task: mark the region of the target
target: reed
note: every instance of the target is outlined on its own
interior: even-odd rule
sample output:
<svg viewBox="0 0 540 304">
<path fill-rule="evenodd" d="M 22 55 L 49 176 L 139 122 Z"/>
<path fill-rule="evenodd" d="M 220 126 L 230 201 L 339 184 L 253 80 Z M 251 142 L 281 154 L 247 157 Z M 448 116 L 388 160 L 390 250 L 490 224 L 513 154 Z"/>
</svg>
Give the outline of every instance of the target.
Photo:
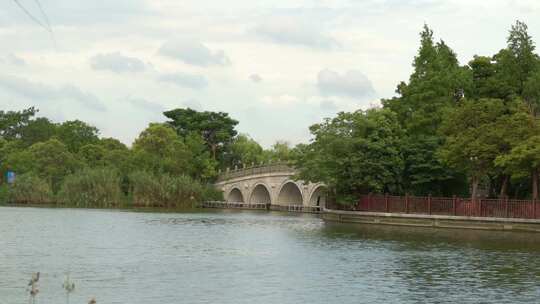
<svg viewBox="0 0 540 304">
<path fill-rule="evenodd" d="M 32 173 L 28 173 L 18 176 L 14 183 L 8 187 L 8 199 L 9 203 L 22 204 L 26 204 L 30 203 L 35 204 L 49 204 L 53 202 L 53 194 L 50 183 L 43 179 Z"/>
<path fill-rule="evenodd" d="M 174 176 L 167 174 L 156 175 L 142 171 L 131 173 L 129 177 L 131 188 L 130 194 L 132 198 L 133 205 L 140 207 L 156 207 L 179 208 L 192 208 L 196 203 L 208 198 L 217 196 L 219 193 L 209 186 L 204 185 L 186 175 Z"/>
<path fill-rule="evenodd" d="M 65 205 L 73 205 L 77 207 L 94 208 L 107 208 L 120 206 L 124 200 L 124 195 L 121 190 L 121 179 L 115 170 L 104 168 L 86 169 L 75 173 L 66 177 L 57 196 L 58 202 Z"/>
</svg>

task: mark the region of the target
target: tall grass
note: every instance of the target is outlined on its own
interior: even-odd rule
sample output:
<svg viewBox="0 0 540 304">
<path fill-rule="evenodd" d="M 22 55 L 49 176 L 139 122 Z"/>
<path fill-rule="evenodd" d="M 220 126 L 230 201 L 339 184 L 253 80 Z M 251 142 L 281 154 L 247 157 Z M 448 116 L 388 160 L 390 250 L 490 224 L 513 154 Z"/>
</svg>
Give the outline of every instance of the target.
<svg viewBox="0 0 540 304">
<path fill-rule="evenodd" d="M 193 207 L 196 203 L 206 199 L 211 196 L 217 196 L 216 191 L 204 186 L 199 182 L 187 176 L 172 176 L 168 174 L 155 175 L 142 171 L 131 173 L 129 178 L 131 187 L 131 195 L 134 206 L 157 207 L 178 208 L 188 208 Z"/>
<path fill-rule="evenodd" d="M 13 184 L 8 187 L 8 200 L 10 203 L 21 204 L 49 204 L 53 202 L 53 194 L 50 183 L 43 179 L 32 173 L 27 173 L 18 176 Z"/>
<path fill-rule="evenodd" d="M 7 184 L 0 184 L 0 205 L 6 205 L 9 201 L 9 189 Z"/>
<path fill-rule="evenodd" d="M 72 205 L 79 207 L 92 207 L 101 208 L 118 207 L 125 201 L 124 196 L 121 190 L 121 178 L 114 169 L 101 168 L 97 169 L 87 169 L 77 172 L 66 177 L 57 196 L 59 204 Z"/>
</svg>

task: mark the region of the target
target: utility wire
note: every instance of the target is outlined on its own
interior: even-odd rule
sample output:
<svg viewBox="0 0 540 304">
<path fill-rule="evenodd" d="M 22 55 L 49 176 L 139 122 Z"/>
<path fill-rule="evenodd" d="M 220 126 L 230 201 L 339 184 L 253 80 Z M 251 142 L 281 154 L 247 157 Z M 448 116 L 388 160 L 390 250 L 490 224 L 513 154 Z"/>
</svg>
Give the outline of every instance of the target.
<svg viewBox="0 0 540 304">
<path fill-rule="evenodd" d="M 34 0 L 34 1 L 39 9 L 45 21 L 52 40 L 56 49 L 58 49 L 58 48 L 54 33 L 47 14 L 45 12 L 39 0 Z"/>
<path fill-rule="evenodd" d="M 31 14 L 19 1 L 20 0 L 13 0 L 22 11 L 37 24 L 39 25 L 49 32 L 50 32 L 50 29 L 46 26 L 38 19 Z"/>
<path fill-rule="evenodd" d="M 45 29 L 51 35 L 51 39 L 56 49 L 58 49 L 56 40 L 54 34 L 54 33 L 50 24 L 49 19 L 42 6 L 39 0 L 34 0 L 34 1 L 39 9 L 44 19 L 46 24 L 42 22 L 28 11 L 19 1 L 20 0 L 13 0 L 22 11 L 32 20 L 37 24 Z"/>
<path fill-rule="evenodd" d="M 39 0 L 34 0 L 34 1 L 39 9 L 44 19 L 49 30 L 49 32 L 52 32 L 52 28 L 48 17 L 43 8 Z"/>
</svg>

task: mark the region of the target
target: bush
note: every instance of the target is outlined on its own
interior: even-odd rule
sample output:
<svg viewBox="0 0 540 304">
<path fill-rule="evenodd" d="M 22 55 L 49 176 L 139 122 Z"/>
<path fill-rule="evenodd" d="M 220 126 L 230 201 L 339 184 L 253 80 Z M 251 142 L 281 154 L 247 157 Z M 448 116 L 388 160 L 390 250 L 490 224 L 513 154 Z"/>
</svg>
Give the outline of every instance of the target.
<svg viewBox="0 0 540 304">
<path fill-rule="evenodd" d="M 182 208 L 191 207 L 197 202 L 204 200 L 211 196 L 218 197 L 217 190 L 212 189 L 208 186 L 204 186 L 199 182 L 187 176 L 173 176 L 166 174 L 158 175 L 154 175 L 147 172 L 139 171 L 130 175 L 131 193 L 134 206 L 157 207 L 164 207 L 173 208 L 184 207 Z"/>
<path fill-rule="evenodd" d="M 78 207 L 95 207 L 100 208 L 115 207 L 121 205 L 123 201 L 123 194 L 121 190 L 121 179 L 115 170 L 104 168 L 86 169 L 67 176 L 62 184 L 61 189 L 58 194 L 58 201 L 63 204 L 70 205 L 74 205 Z"/>
<path fill-rule="evenodd" d="M 53 202 L 53 195 L 50 183 L 34 174 L 30 173 L 18 175 L 13 184 L 9 187 L 8 194 L 8 199 L 10 203 L 23 204 L 33 203 L 34 204 L 47 204 Z"/>
</svg>

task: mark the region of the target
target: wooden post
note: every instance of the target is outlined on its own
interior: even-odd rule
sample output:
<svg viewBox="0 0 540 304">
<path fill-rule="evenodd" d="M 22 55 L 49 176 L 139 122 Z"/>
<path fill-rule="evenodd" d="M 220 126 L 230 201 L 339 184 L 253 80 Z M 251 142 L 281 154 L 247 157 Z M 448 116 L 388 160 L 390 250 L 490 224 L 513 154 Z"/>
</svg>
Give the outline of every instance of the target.
<svg viewBox="0 0 540 304">
<path fill-rule="evenodd" d="M 388 213 L 389 211 L 389 201 L 388 194 L 385 194 L 385 212 Z"/>
<path fill-rule="evenodd" d="M 406 214 L 407 213 L 408 215 L 409 211 L 409 198 L 407 193 L 405 196 Z"/>
<path fill-rule="evenodd" d="M 452 199 L 453 207 L 452 205 L 453 209 L 453 215 L 456 216 L 457 214 L 457 199 L 455 195 L 453 195 L 453 201 Z"/>
<path fill-rule="evenodd" d="M 428 214 L 431 215 L 432 213 L 431 209 L 432 197 L 430 193 L 428 196 Z"/>
<path fill-rule="evenodd" d="M 533 199 L 533 218 L 535 219 L 537 218 L 536 211 L 537 210 L 536 203 L 536 199 Z"/>
<path fill-rule="evenodd" d="M 480 216 L 482 216 L 482 200 L 480 197 L 479 202 L 479 212 L 478 216 L 482 217 Z"/>
<path fill-rule="evenodd" d="M 508 198 L 506 195 L 505 200 L 505 217 L 508 218 L 509 216 L 509 209 Z"/>
</svg>

